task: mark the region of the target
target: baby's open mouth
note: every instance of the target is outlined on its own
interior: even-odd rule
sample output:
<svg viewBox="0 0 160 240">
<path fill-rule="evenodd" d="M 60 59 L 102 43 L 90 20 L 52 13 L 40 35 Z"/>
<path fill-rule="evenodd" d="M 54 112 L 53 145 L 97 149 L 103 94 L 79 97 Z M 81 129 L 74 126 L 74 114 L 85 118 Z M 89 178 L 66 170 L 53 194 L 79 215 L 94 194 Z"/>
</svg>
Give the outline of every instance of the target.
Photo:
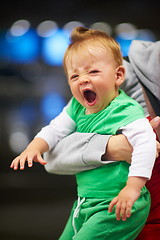
<svg viewBox="0 0 160 240">
<path fill-rule="evenodd" d="M 92 105 L 92 103 L 93 105 L 96 99 L 96 93 L 90 90 L 86 90 L 83 92 L 84 96 L 84 97 L 88 103 Z"/>
</svg>

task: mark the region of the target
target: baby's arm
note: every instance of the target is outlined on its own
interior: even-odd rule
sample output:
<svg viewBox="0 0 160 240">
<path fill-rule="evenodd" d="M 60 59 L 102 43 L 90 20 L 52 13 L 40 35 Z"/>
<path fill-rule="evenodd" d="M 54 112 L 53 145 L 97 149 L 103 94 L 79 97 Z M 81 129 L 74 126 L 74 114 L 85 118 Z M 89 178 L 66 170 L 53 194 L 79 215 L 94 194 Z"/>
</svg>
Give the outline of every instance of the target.
<svg viewBox="0 0 160 240">
<path fill-rule="evenodd" d="M 141 191 L 142 187 L 146 184 L 147 178 L 141 177 L 129 177 L 125 187 L 121 190 L 117 197 L 114 198 L 111 202 L 108 209 L 109 212 L 112 212 L 113 207 L 116 205 L 116 211 L 115 209 L 116 219 L 119 220 L 122 218 L 123 222 L 124 221 L 131 216 L 131 213 L 132 207 L 135 201 L 139 198 Z"/>
<path fill-rule="evenodd" d="M 139 119 L 123 128 L 123 134 L 126 135 L 129 141 L 133 148 L 132 160 L 129 173 L 128 180 L 125 187 L 120 191 L 119 195 L 112 200 L 109 206 L 109 211 L 110 213 L 116 204 L 116 213 L 117 221 L 121 219 L 125 221 L 129 216 L 130 218 L 132 206 L 137 199 L 138 199 L 140 195 L 141 189 L 145 184 L 147 180 L 151 177 L 152 170 L 156 157 L 156 136 L 147 119 Z"/>
<path fill-rule="evenodd" d="M 45 165 L 46 163 L 42 157 L 41 155 L 45 152 L 51 150 L 56 144 L 59 140 L 68 135 L 74 131 L 76 126 L 75 123 L 69 116 L 66 112 L 66 108 L 64 108 L 62 112 L 54 119 L 50 122 L 50 124 L 42 128 L 42 130 L 37 134 L 33 140 L 23 152 L 17 157 L 13 160 L 10 167 L 14 169 L 14 170 L 18 170 L 19 165 L 21 170 L 23 170 L 25 166 L 25 162 L 28 162 L 28 166 L 32 168 L 33 162 L 39 162 L 40 164 Z"/>
</svg>

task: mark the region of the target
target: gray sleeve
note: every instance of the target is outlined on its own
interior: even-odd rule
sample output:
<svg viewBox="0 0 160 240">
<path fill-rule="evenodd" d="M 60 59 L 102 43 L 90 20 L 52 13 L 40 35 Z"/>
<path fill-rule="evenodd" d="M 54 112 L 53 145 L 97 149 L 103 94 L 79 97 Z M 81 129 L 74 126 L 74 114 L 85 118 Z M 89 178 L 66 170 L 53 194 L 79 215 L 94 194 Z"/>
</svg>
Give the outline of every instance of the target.
<svg viewBox="0 0 160 240">
<path fill-rule="evenodd" d="M 83 171 L 95 168 L 110 162 L 108 161 L 102 161 L 101 158 L 102 156 L 105 152 L 107 143 L 110 137 L 110 135 L 101 135 L 94 133 L 79 133 L 75 132 L 61 140 L 52 151 L 50 151 L 44 154 L 44 158 L 47 163 L 45 166 L 46 171 L 50 173 L 66 175 L 72 175 L 77 173 Z"/>
<path fill-rule="evenodd" d="M 124 60 L 123 63 L 124 66 L 126 70 L 126 75 L 125 80 L 121 86 L 119 87 L 122 89 L 132 98 L 135 100 L 143 107 L 145 116 L 148 116 L 148 112 L 145 100 L 143 95 L 143 91 L 140 83 L 135 72 L 134 71 L 132 65 L 128 62 Z"/>
</svg>

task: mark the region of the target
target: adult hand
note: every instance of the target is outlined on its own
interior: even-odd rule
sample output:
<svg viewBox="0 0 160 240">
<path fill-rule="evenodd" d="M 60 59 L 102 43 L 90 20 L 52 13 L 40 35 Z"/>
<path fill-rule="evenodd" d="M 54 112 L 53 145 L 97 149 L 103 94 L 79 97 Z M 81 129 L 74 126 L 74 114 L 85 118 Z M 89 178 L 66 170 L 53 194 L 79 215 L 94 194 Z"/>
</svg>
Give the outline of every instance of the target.
<svg viewBox="0 0 160 240">
<path fill-rule="evenodd" d="M 124 162 L 124 158 L 129 164 L 131 161 L 131 157 L 133 149 L 132 147 L 125 136 L 122 134 L 118 134 L 120 135 L 111 136 L 109 140 L 107 145 L 105 154 L 103 156 L 103 160 L 109 160 L 119 161 L 123 160 Z"/>
<path fill-rule="evenodd" d="M 155 129 L 159 126 L 160 126 L 160 117 L 158 116 L 154 117 L 150 122 L 150 123 L 154 130 Z"/>
<path fill-rule="evenodd" d="M 160 117 L 158 116 L 154 117 L 150 122 L 150 123 L 154 130 L 155 129 L 156 130 L 160 128 Z M 157 143 L 157 150 L 156 157 L 158 157 L 160 153 L 160 143 L 158 140 Z"/>
<path fill-rule="evenodd" d="M 109 140 L 107 145 L 105 154 L 103 156 L 102 160 L 109 160 L 120 161 L 126 159 L 124 160 L 131 164 L 131 159 L 132 151 L 133 151 L 132 147 L 125 136 L 121 134 L 119 135 L 111 136 L 111 138 Z M 159 127 L 160 127 L 160 117 L 158 116 L 149 121 L 154 130 L 155 129 Z M 160 152 L 160 144 L 157 140 L 157 157 L 159 156 Z"/>
</svg>

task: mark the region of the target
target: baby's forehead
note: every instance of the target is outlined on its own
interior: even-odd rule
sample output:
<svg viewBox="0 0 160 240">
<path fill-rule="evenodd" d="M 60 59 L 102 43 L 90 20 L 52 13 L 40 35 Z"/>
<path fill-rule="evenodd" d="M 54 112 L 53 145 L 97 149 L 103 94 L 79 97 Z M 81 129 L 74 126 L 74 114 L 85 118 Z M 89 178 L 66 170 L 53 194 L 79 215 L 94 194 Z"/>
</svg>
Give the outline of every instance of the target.
<svg viewBox="0 0 160 240">
<path fill-rule="evenodd" d="M 72 46 L 69 50 L 67 54 L 65 59 L 65 63 L 67 68 L 69 67 L 74 68 L 72 67 L 76 65 L 80 65 L 83 63 L 87 62 L 88 64 L 92 64 L 96 62 L 96 61 L 98 62 L 103 60 L 103 61 L 107 62 L 111 60 L 113 61 L 113 55 L 110 50 L 106 46 L 102 44 L 97 41 L 86 41 Z"/>
<path fill-rule="evenodd" d="M 98 68 L 105 64 L 105 65 L 112 62 L 113 64 L 113 57 L 111 54 L 107 54 L 105 50 L 101 51 L 101 48 L 99 52 L 99 47 L 95 48 L 97 49 L 84 49 L 81 51 L 80 52 L 76 51 L 71 55 L 69 57 L 66 62 L 67 71 L 70 72 L 72 72 L 76 70 L 76 69 L 83 70 L 88 70 L 91 68 Z"/>
<path fill-rule="evenodd" d="M 78 68 L 79 69 L 84 68 L 82 69 L 87 69 L 96 64 L 94 63 L 97 63 L 97 59 L 96 56 L 92 55 L 89 51 L 84 51 L 86 52 L 81 52 L 81 54 L 78 54 L 77 52 L 68 58 L 67 65 L 68 70 L 71 70 L 72 71 Z"/>
<path fill-rule="evenodd" d="M 87 44 L 89 45 L 83 45 L 80 47 L 76 48 L 71 51 L 69 55 L 70 55 L 70 59 L 80 58 L 91 59 L 91 58 L 94 59 L 102 55 L 108 55 L 109 53 L 106 48 L 102 46 L 97 44 L 98 45 L 91 45 Z"/>
</svg>

